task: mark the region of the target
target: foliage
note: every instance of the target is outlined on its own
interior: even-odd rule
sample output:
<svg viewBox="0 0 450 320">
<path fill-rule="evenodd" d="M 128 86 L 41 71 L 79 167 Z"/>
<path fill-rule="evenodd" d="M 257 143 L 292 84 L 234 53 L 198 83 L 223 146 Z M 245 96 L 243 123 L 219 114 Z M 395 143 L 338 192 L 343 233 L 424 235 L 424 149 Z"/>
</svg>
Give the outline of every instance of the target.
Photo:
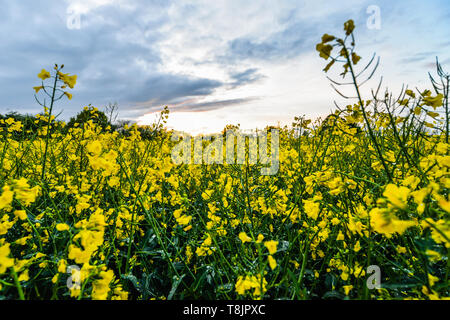
<svg viewBox="0 0 450 320">
<path fill-rule="evenodd" d="M 38 128 L 25 139 L 18 139 L 25 125 L 13 117 L 0 121 L 0 299 L 249 299 L 436 299 L 449 297 L 450 213 L 450 147 L 448 143 L 448 82 L 443 81 L 435 92 L 404 89 L 397 99 L 387 92 L 380 98 L 362 99 L 355 66 L 361 58 L 354 57 L 354 25 L 351 20 L 345 23 L 345 39 L 324 35 L 318 49 L 321 57 L 343 64 L 343 76 L 352 76 L 351 84 L 357 93 L 357 101 L 337 110 L 323 121 L 296 117 L 292 127 L 280 128 L 280 169 L 275 176 L 261 176 L 258 165 L 216 164 L 212 165 L 190 164 L 175 165 L 170 156 L 175 143 L 164 126 L 169 110 L 163 111 L 158 122 L 147 128 L 125 125 L 121 131 L 106 130 L 97 119 L 104 117 L 95 108 L 85 109 L 82 121 L 66 130 L 52 117 L 53 103 L 58 100 L 59 85 L 73 87 L 76 80 L 56 67 L 54 76 L 44 69 L 38 76 L 43 80 L 52 79 L 54 86 L 37 88 L 50 90 L 51 106 L 35 118 Z M 381 268 L 381 288 L 372 290 L 367 287 L 368 267 L 373 265 Z M 338 58 L 330 55 L 336 47 L 340 49 Z"/>
</svg>

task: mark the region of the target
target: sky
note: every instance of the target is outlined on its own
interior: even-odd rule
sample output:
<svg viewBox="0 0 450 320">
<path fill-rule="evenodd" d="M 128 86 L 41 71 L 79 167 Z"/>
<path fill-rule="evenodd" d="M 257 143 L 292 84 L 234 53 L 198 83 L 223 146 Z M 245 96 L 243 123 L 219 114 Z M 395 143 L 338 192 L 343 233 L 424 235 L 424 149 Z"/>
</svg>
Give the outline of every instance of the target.
<svg viewBox="0 0 450 320">
<path fill-rule="evenodd" d="M 0 0 L 0 113 L 16 112 L 36 114 L 43 110 L 35 100 L 33 86 L 41 85 L 37 75 L 43 69 L 51 70 L 55 63 L 64 64 L 64 71 L 78 76 L 72 100 L 62 99 L 54 107 L 60 119 L 67 120 L 90 104 L 102 110 L 107 104 L 117 102 L 120 118 L 143 124 L 151 124 L 166 104 L 170 111 L 168 127 L 194 134 L 219 132 L 228 124 L 240 124 L 242 129 L 263 128 L 267 125 L 290 125 L 295 117 L 304 115 L 308 118 L 324 117 L 335 108 L 334 102 L 342 106 L 351 103 L 335 93 L 322 70 L 327 62 L 319 57 L 315 47 L 324 33 L 343 36 L 343 22 L 349 19 L 355 20 L 356 52 L 362 57 L 361 66 L 368 62 L 374 53 L 380 57 L 380 64 L 372 80 L 366 84 L 364 94 L 368 99 L 369 89 L 377 86 L 382 75 L 382 87 L 398 92 L 403 84 L 419 88 L 429 88 L 428 72 L 435 73 L 435 60 L 437 55 L 445 70 L 450 70 L 450 0 L 419 1 L 415 0 L 387 1 L 258 0 L 254 1 L 230 0 L 169 1 L 157 0 L 39 0 Z M 351 87 L 344 92 L 352 95 Z"/>
</svg>

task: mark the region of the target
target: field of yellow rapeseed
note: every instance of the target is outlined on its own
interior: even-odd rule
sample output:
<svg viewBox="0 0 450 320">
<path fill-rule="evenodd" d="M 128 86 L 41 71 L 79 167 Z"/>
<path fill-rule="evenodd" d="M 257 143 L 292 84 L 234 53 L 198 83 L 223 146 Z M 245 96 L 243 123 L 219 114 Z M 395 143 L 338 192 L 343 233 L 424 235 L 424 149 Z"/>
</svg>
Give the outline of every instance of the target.
<svg viewBox="0 0 450 320">
<path fill-rule="evenodd" d="M 54 114 L 58 99 L 73 97 L 66 89 L 74 89 L 77 79 L 56 66 L 53 73 L 43 70 L 39 75 L 43 85 L 34 88 L 37 94 L 48 94 L 51 102 L 35 120 L 38 130 L 26 130 L 21 122 L 11 118 L 0 121 L 0 299 L 307 299 L 324 298 L 359 299 L 437 299 L 449 297 L 450 243 L 450 161 L 448 137 L 448 87 L 434 86 L 435 92 L 404 89 L 399 98 L 384 92 L 382 98 L 362 100 L 355 69 L 360 57 L 354 52 L 353 21 L 346 22 L 344 40 L 325 34 L 317 48 L 321 57 L 330 62 L 325 71 L 343 64 L 343 75 L 351 76 L 359 100 L 316 122 L 297 117 L 292 127 L 279 128 L 279 171 L 273 175 L 261 175 L 260 164 L 174 164 L 170 154 L 175 144 L 169 131 L 159 125 L 149 129 L 155 134 L 144 137 L 136 124 L 119 131 L 97 125 L 97 108 L 85 107 L 91 119 L 66 131 L 64 122 L 56 121 Z M 163 124 L 168 115 L 166 109 L 161 116 Z M 337 57 L 332 57 L 333 50 L 338 50 Z"/>
</svg>

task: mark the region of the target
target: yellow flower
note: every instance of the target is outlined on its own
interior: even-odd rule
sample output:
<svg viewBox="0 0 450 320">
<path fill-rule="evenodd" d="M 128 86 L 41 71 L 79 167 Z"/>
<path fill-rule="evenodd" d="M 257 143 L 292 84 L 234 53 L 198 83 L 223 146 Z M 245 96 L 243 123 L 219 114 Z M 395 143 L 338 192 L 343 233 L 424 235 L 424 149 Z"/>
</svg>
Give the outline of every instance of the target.
<svg viewBox="0 0 450 320">
<path fill-rule="evenodd" d="M 423 104 L 433 107 L 434 110 L 438 107 L 443 105 L 443 99 L 444 97 L 441 93 L 434 97 L 428 96 L 423 98 Z"/>
<path fill-rule="evenodd" d="M 404 209 L 407 207 L 407 199 L 410 192 L 410 189 L 406 187 L 402 186 L 399 187 L 393 184 L 388 184 L 383 194 L 393 205 L 399 208 Z"/>
<path fill-rule="evenodd" d="M 428 110 L 427 115 L 433 118 L 435 118 L 439 116 L 439 113 L 434 112 L 430 111 L 429 112 Z"/>
<path fill-rule="evenodd" d="M 58 72 L 58 75 L 61 80 L 72 89 L 76 83 L 77 79 L 77 75 L 70 76 L 68 73 L 64 74 L 65 73 Z"/>
<path fill-rule="evenodd" d="M 446 211 L 446 212 L 450 213 L 450 201 L 449 201 L 444 198 L 440 198 L 438 202 L 440 207 Z"/>
<path fill-rule="evenodd" d="M 407 251 L 405 247 L 399 246 L 397 248 L 397 252 L 400 254 L 406 253 Z"/>
<path fill-rule="evenodd" d="M 38 252 L 35 257 L 35 259 L 38 259 L 42 257 L 45 257 L 46 255 L 40 252 Z"/>
<path fill-rule="evenodd" d="M 239 239 L 243 242 L 241 243 L 250 242 L 252 241 L 252 237 L 251 239 L 245 232 L 240 232 L 239 235 Z"/>
<path fill-rule="evenodd" d="M 63 231 L 71 229 L 70 228 L 67 224 L 63 223 L 60 223 L 56 225 L 56 229 L 59 231 Z"/>
<path fill-rule="evenodd" d="M 261 243 L 263 241 L 264 237 L 262 234 L 258 234 L 256 243 Z"/>
<path fill-rule="evenodd" d="M 24 270 L 26 271 L 22 272 L 18 278 L 18 281 L 28 281 L 29 279 L 29 277 L 28 270 Z"/>
<path fill-rule="evenodd" d="M 203 245 L 208 246 L 210 246 L 212 243 L 212 239 L 210 235 L 208 234 L 206 239 L 204 240 Z"/>
<path fill-rule="evenodd" d="M 440 154 L 446 154 L 449 149 L 450 145 L 449 144 L 440 142 L 441 143 L 438 143 L 436 147 L 436 151 Z"/>
<path fill-rule="evenodd" d="M 413 98 L 415 98 L 415 94 L 412 90 L 408 89 L 404 92 L 407 94 L 407 95 Z"/>
<path fill-rule="evenodd" d="M 422 111 L 422 108 L 418 106 L 414 108 L 414 114 L 416 115 L 420 115 Z"/>
<path fill-rule="evenodd" d="M 114 292 L 114 296 L 111 297 L 111 300 L 127 300 L 128 298 L 128 292 L 124 291 L 121 286 L 117 287 L 116 287 L 113 292 Z"/>
<path fill-rule="evenodd" d="M 64 92 L 64 95 L 66 95 L 70 101 L 72 98 L 72 94 L 68 92 Z"/>
<path fill-rule="evenodd" d="M 51 77 L 50 73 L 44 69 L 42 69 L 40 73 L 38 75 L 39 78 L 43 80 L 47 80 L 46 79 Z"/>
<path fill-rule="evenodd" d="M 6 185 L 6 186 L 3 187 L 3 191 L 0 197 L 0 210 L 6 208 L 10 206 L 13 200 L 14 192 L 10 190 L 10 187 Z"/>
<path fill-rule="evenodd" d="M 58 280 L 59 276 L 59 275 L 58 273 L 54 275 L 51 281 L 54 285 Z"/>
<path fill-rule="evenodd" d="M 237 281 L 235 287 L 236 292 L 240 295 L 244 295 L 246 290 L 250 289 L 251 287 L 251 283 L 249 284 L 247 280 L 243 280 L 245 279 L 241 276 L 239 276 Z"/>
<path fill-rule="evenodd" d="M 14 243 L 20 245 L 24 245 L 28 242 L 26 241 L 32 237 L 30 236 L 27 236 L 20 238 L 15 241 Z"/>
<path fill-rule="evenodd" d="M 390 151 L 387 151 L 385 155 L 387 160 L 391 162 L 395 162 L 396 161 L 395 154 L 392 150 L 388 150 Z"/>
<path fill-rule="evenodd" d="M 9 249 L 10 244 L 8 243 L 0 247 L 0 275 L 4 273 L 5 273 L 6 269 L 13 266 L 14 264 L 14 259 L 8 257 L 10 253 L 10 247 Z"/>
<path fill-rule="evenodd" d="M 341 222 L 340 221 L 338 218 L 334 217 L 331 221 L 331 222 L 333 225 L 337 225 Z"/>
<path fill-rule="evenodd" d="M 202 194 L 202 198 L 205 200 L 209 199 L 213 193 L 215 191 L 213 190 L 205 190 Z"/>
<path fill-rule="evenodd" d="M 359 61 L 361 58 L 361 57 L 357 55 L 357 54 L 353 52 L 351 56 L 353 64 L 356 65 Z"/>
<path fill-rule="evenodd" d="M 92 295 L 91 295 L 93 300 L 106 300 L 109 292 L 110 290 L 109 285 L 112 280 L 114 276 L 114 274 L 112 270 L 107 270 L 109 271 L 101 271 L 100 274 L 101 279 L 97 280 L 96 279 L 93 283 Z"/>
<path fill-rule="evenodd" d="M 335 39 L 335 37 L 331 35 L 325 34 L 322 37 L 322 43 L 326 43 L 331 41 Z"/>
<path fill-rule="evenodd" d="M 385 234 L 388 238 L 394 233 L 399 233 L 400 235 L 404 233 L 406 229 L 417 224 L 413 221 L 400 220 L 393 216 L 389 216 L 386 211 L 385 213 L 382 209 L 377 208 L 373 208 L 370 212 L 371 225 L 374 230 L 380 233 Z"/>
<path fill-rule="evenodd" d="M 66 273 L 67 269 L 66 271 L 67 266 L 66 261 L 63 259 L 61 259 L 58 263 L 58 272 L 61 273 Z"/>
<path fill-rule="evenodd" d="M 185 253 L 187 258 L 186 263 L 187 261 L 188 265 L 193 255 L 191 246 L 189 244 L 187 247 L 186 245 Z"/>
<path fill-rule="evenodd" d="M 433 250 L 428 249 L 425 253 L 429 258 L 431 261 L 436 262 L 441 260 L 442 258 L 441 254 L 440 253 Z"/>
<path fill-rule="evenodd" d="M 333 46 L 328 44 L 320 43 L 316 45 L 316 49 L 319 53 L 319 56 L 325 59 L 326 60 L 330 57 Z"/>
<path fill-rule="evenodd" d="M 186 225 L 189 224 L 192 218 L 192 216 L 183 215 L 177 219 L 176 219 L 178 223 L 178 224 L 182 225 Z"/>
<path fill-rule="evenodd" d="M 428 276 L 429 282 L 431 287 L 434 286 L 435 283 L 439 281 L 439 278 L 434 276 L 430 274 L 428 274 Z"/>
<path fill-rule="evenodd" d="M 37 86 L 32 88 L 36 91 L 34 92 L 37 93 L 42 89 L 45 87 L 42 86 Z"/>
<path fill-rule="evenodd" d="M 100 141 L 96 140 L 91 142 L 86 146 L 87 151 L 95 155 L 99 155 L 102 151 L 102 145 Z"/>
<path fill-rule="evenodd" d="M 403 181 L 403 185 L 409 187 L 414 190 L 420 182 L 420 180 L 419 178 L 414 176 L 415 175 L 409 175 L 411 176 L 407 176 Z"/>
<path fill-rule="evenodd" d="M 244 295 L 247 290 L 255 289 L 254 290 L 254 295 L 259 296 L 266 291 L 266 289 L 267 281 L 258 274 L 257 276 L 239 276 L 237 281 L 235 287 L 236 292 L 240 295 Z"/>
<path fill-rule="evenodd" d="M 274 270 L 276 268 L 277 264 L 276 260 L 274 259 L 272 255 L 269 255 L 268 258 L 269 265 L 272 270 Z"/>
<path fill-rule="evenodd" d="M 183 211 L 183 209 L 176 209 L 178 210 L 174 210 L 173 214 L 176 220 L 177 219 L 181 216 L 181 214 Z"/>
<path fill-rule="evenodd" d="M 108 185 L 112 188 L 116 186 L 119 186 L 120 182 L 120 178 L 115 176 L 111 177 L 110 177 L 107 183 L 108 183 Z"/>
<path fill-rule="evenodd" d="M 343 286 L 345 294 L 346 295 L 350 294 L 349 293 L 353 288 L 353 286 L 351 285 L 346 285 L 344 286 Z"/>
<path fill-rule="evenodd" d="M 349 21 L 348 19 L 348 21 L 344 23 L 344 31 L 345 31 L 347 36 L 351 34 L 353 31 L 355 27 L 354 22 L 351 18 Z"/>
<path fill-rule="evenodd" d="M 309 200 L 305 199 L 307 200 L 303 200 L 304 206 L 304 211 L 306 212 L 307 216 L 315 220 L 316 220 L 319 214 L 320 210 L 320 203 L 316 202 L 312 201 L 314 200 Z"/>
<path fill-rule="evenodd" d="M 275 254 L 277 250 L 278 241 L 271 240 L 269 241 L 264 242 L 265 247 L 266 247 L 271 255 Z"/>
<path fill-rule="evenodd" d="M 14 210 L 14 215 L 20 219 L 21 220 L 26 220 L 27 218 L 27 214 L 25 210 L 16 210 L 15 212 Z"/>
</svg>

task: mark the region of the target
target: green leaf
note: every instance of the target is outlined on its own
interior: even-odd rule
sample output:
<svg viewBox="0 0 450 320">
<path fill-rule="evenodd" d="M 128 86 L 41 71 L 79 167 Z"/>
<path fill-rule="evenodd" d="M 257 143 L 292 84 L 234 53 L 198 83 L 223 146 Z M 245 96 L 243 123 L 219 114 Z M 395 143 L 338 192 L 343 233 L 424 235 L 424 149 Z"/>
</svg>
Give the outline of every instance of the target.
<svg viewBox="0 0 450 320">
<path fill-rule="evenodd" d="M 180 277 L 174 276 L 173 278 L 174 282 L 172 283 L 172 287 L 167 298 L 167 300 L 172 300 L 173 296 L 175 293 L 178 287 L 182 280 L 185 276 L 185 274 L 184 274 Z"/>
</svg>

